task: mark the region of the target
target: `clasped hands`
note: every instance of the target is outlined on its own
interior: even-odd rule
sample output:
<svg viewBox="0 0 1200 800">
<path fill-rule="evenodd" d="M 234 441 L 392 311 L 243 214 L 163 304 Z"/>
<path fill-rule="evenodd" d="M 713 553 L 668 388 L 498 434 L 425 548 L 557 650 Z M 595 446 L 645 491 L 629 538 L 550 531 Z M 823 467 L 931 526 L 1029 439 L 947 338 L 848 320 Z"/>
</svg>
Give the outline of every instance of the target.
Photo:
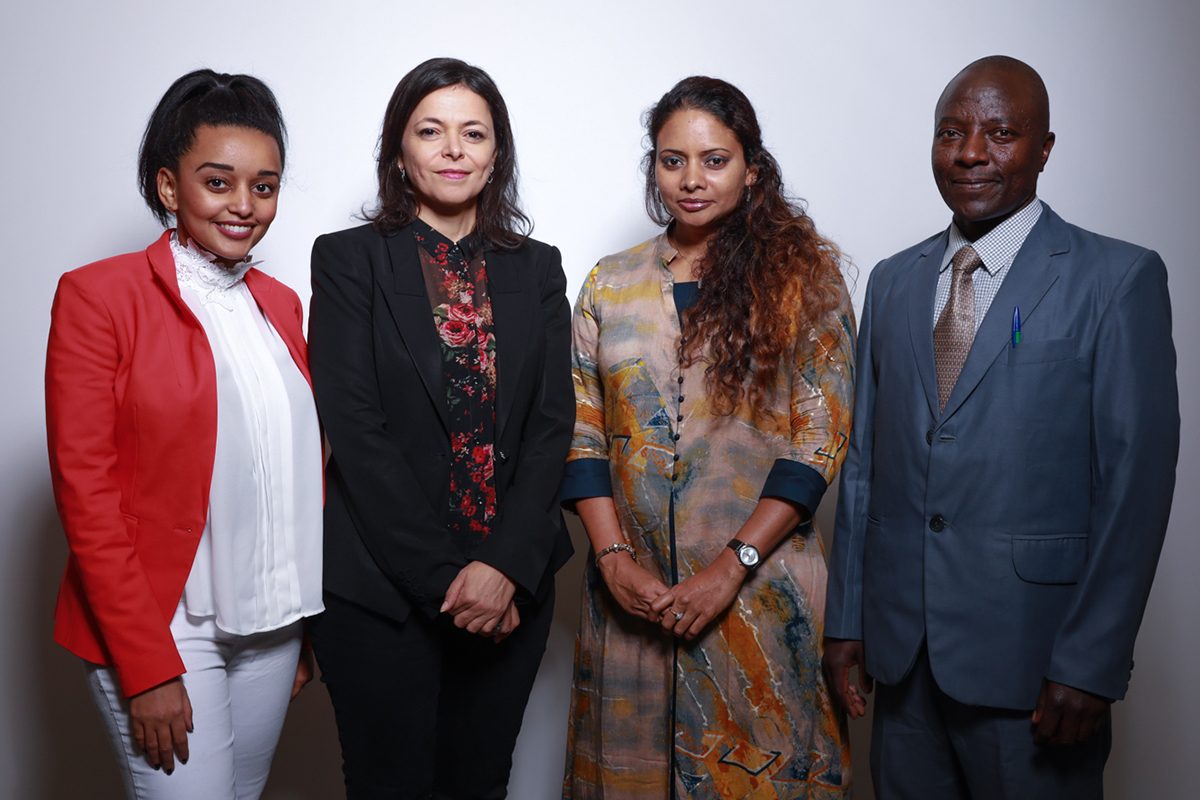
<svg viewBox="0 0 1200 800">
<path fill-rule="evenodd" d="M 631 615 L 661 626 L 664 631 L 691 641 L 716 618 L 732 605 L 747 573 L 730 550 L 726 550 L 708 566 L 694 575 L 670 587 L 640 565 L 626 552 L 615 552 L 599 560 L 598 567 L 602 578 L 618 604 Z"/>
<path fill-rule="evenodd" d="M 447 590 L 440 612 L 450 614 L 456 627 L 489 638 L 498 643 L 508 637 L 520 624 L 520 615 L 514 602 L 515 584 L 503 573 L 490 565 L 477 561 L 472 561 L 462 568 Z"/>
</svg>

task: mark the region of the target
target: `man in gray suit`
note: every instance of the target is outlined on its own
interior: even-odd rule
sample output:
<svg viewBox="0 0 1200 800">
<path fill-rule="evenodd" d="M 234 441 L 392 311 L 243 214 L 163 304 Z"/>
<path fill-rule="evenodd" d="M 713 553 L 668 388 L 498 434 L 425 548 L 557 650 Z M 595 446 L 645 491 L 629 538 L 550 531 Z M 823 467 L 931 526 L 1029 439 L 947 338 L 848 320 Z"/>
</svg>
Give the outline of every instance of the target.
<svg viewBox="0 0 1200 800">
<path fill-rule="evenodd" d="M 1124 697 L 1132 665 L 1132 652 L 1167 525 L 1178 449 L 1179 416 L 1166 270 L 1157 253 L 1067 224 L 1036 197 L 1036 184 L 1055 142 L 1044 83 L 1028 64 L 999 55 L 971 63 L 947 85 L 937 104 L 932 159 L 935 181 L 954 218 L 950 228 L 880 263 L 871 273 L 859 333 L 855 421 L 841 482 L 827 603 L 825 673 L 832 692 L 854 717 L 862 715 L 873 678 L 880 683 L 874 711 L 871 768 L 879 798 L 1089 798 L 1102 796 L 1102 771 L 1111 744 L 1109 704 Z"/>
</svg>

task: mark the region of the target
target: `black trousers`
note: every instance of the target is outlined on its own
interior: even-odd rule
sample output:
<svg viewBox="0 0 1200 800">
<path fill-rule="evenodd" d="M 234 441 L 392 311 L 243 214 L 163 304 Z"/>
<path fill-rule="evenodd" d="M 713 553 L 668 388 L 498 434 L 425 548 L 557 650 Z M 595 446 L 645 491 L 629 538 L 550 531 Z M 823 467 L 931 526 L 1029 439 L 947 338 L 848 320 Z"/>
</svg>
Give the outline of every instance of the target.
<svg viewBox="0 0 1200 800">
<path fill-rule="evenodd" d="M 553 619 L 553 589 L 540 604 L 519 607 L 521 621 L 517 629 L 500 644 L 455 628 L 446 616 L 432 621 L 415 610 L 403 624 L 326 592 L 326 610 L 310 627 L 315 654 L 333 705 L 340 738 L 348 800 L 428 800 L 499 800 L 506 797 L 512 753 Z"/>
</svg>

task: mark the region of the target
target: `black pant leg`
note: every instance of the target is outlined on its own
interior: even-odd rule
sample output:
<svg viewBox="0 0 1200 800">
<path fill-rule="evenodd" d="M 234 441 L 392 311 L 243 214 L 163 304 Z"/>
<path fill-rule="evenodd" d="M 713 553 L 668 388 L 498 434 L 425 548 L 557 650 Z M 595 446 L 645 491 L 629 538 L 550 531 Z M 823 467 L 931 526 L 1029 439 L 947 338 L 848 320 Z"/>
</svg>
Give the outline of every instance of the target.
<svg viewBox="0 0 1200 800">
<path fill-rule="evenodd" d="M 334 708 L 343 758 L 343 770 L 348 800 L 426 800 L 432 796 L 434 781 L 435 739 L 443 657 L 442 633 L 435 624 L 414 611 L 403 624 L 326 592 L 326 611 L 309 625 L 315 654 Z"/>
<path fill-rule="evenodd" d="M 543 601 L 535 605 L 520 608 L 521 623 L 514 633 L 498 645 L 487 639 L 455 629 L 448 631 L 442 689 L 438 712 L 436 797 L 451 800 L 500 800 L 506 796 L 513 751 L 521 726 L 526 705 L 544 653 L 553 617 L 554 592 L 552 587 Z"/>
</svg>

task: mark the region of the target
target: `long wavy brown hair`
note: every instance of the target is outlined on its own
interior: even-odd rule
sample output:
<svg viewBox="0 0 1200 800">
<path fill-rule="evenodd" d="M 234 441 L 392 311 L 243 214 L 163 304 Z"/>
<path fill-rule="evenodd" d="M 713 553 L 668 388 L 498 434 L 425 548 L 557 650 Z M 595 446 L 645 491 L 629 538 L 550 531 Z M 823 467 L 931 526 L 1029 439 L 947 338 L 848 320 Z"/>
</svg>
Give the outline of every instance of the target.
<svg viewBox="0 0 1200 800">
<path fill-rule="evenodd" d="M 820 235 L 801 203 L 786 196 L 778 162 L 763 146 L 760 126 L 750 101 L 739 89 L 720 79 L 696 75 L 679 81 L 644 115 L 649 145 L 643 160 L 646 208 L 651 218 L 662 226 L 672 222 L 655 180 L 658 136 L 670 116 L 684 108 L 708 112 L 733 132 L 742 146 L 747 166 L 757 174 L 737 208 L 724 219 L 693 271 L 700 284 L 697 301 L 684 316 L 682 360 L 685 367 L 706 359 L 705 387 L 718 414 L 732 415 L 746 399 L 755 413 L 762 410 L 799 330 L 811 328 L 838 305 L 845 290 L 841 274 L 842 253 L 834 243 Z"/>
</svg>

